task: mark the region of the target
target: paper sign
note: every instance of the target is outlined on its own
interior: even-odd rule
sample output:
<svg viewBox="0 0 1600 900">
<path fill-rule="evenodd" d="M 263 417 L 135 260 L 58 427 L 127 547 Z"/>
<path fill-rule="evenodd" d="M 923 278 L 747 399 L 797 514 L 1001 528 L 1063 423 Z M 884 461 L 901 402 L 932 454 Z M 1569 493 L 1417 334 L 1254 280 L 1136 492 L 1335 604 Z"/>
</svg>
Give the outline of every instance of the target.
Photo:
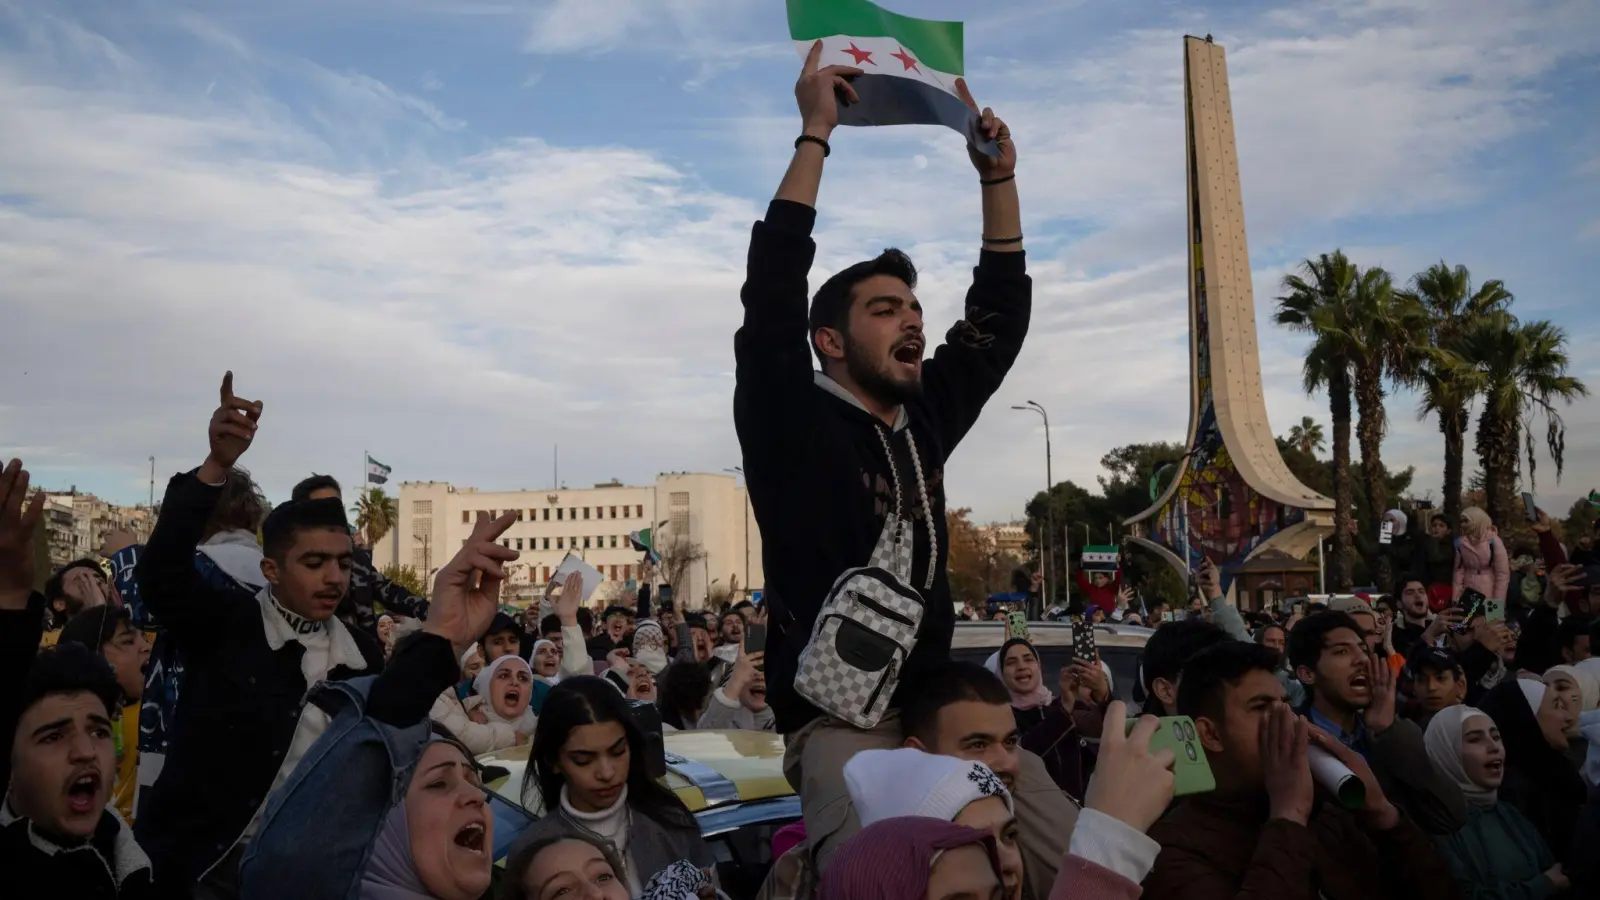
<svg viewBox="0 0 1600 900">
<path fill-rule="evenodd" d="M 587 563 L 580 557 L 569 552 L 552 575 L 552 581 L 563 586 L 566 576 L 573 572 L 581 573 L 583 580 L 582 601 L 586 605 L 604 578 L 598 569 Z"/>
</svg>

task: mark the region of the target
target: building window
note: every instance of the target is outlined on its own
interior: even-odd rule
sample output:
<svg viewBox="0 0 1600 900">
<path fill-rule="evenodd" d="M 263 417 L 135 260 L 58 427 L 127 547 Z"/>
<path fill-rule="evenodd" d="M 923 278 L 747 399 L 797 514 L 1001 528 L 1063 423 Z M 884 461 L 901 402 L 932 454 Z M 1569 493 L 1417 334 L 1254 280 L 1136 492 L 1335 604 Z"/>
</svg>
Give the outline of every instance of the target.
<svg viewBox="0 0 1600 900">
<path fill-rule="evenodd" d="M 564 513 L 563 509 L 558 507 L 556 510 L 556 519 L 559 521 L 563 521 Z"/>
<path fill-rule="evenodd" d="M 542 550 L 550 550 L 550 537 L 545 537 L 542 541 Z"/>
<path fill-rule="evenodd" d="M 501 543 L 506 549 L 510 549 L 510 539 L 502 539 Z"/>
<path fill-rule="evenodd" d="M 589 507 L 583 507 L 583 519 L 588 520 L 590 517 L 590 511 L 591 511 Z"/>
<path fill-rule="evenodd" d="M 631 580 L 633 576 L 632 573 L 632 567 L 630 563 L 623 566 L 623 580 Z"/>
<path fill-rule="evenodd" d="M 523 548 L 523 538 L 515 538 L 515 545 L 514 549 L 521 551 Z"/>
<path fill-rule="evenodd" d="M 411 568 L 421 571 L 428 565 L 427 553 L 425 549 L 419 548 L 412 550 L 412 559 Z"/>
<path fill-rule="evenodd" d="M 583 549 L 591 549 L 591 542 L 589 537 L 585 536 L 583 539 Z"/>
<path fill-rule="evenodd" d="M 549 521 L 550 517 L 550 509 L 547 507 L 543 509 L 542 520 L 545 521 Z"/>
<path fill-rule="evenodd" d="M 636 518 L 643 518 L 643 509 L 642 505 L 636 505 Z"/>
<path fill-rule="evenodd" d="M 617 518 L 617 507 L 612 505 L 609 509 L 609 516 L 612 520 Z"/>
<path fill-rule="evenodd" d="M 431 500 L 425 500 L 421 501 L 413 501 L 413 515 L 431 515 L 432 511 L 432 505 Z"/>
<path fill-rule="evenodd" d="M 488 518 L 492 520 L 493 519 L 497 518 L 498 511 L 494 509 L 488 510 Z"/>
<path fill-rule="evenodd" d="M 471 520 L 470 511 L 466 510 L 463 510 L 461 516 L 462 514 L 462 524 L 470 524 Z"/>
<path fill-rule="evenodd" d="M 557 550 L 565 549 L 564 543 L 564 539 L 560 537 L 556 538 L 557 544 Z"/>
<path fill-rule="evenodd" d="M 547 584 L 550 580 L 551 576 L 551 570 L 549 566 L 542 566 L 543 581 Z"/>
<path fill-rule="evenodd" d="M 524 513 L 522 509 L 518 509 L 516 512 L 516 521 L 520 522 L 524 521 Z"/>
<path fill-rule="evenodd" d="M 618 579 L 618 566 L 614 564 L 610 566 L 610 577 L 613 581 Z"/>
</svg>

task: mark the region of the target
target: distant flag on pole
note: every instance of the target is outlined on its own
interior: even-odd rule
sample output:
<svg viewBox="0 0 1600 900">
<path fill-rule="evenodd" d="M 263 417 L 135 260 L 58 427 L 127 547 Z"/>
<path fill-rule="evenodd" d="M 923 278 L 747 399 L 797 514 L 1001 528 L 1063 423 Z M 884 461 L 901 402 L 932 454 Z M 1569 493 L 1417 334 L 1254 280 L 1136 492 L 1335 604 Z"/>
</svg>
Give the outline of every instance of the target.
<svg viewBox="0 0 1600 900">
<path fill-rule="evenodd" d="M 963 75 L 963 23 L 912 18 L 889 11 L 867 0 L 787 0 L 787 15 L 792 40 L 802 59 L 808 56 L 816 40 L 824 42 L 819 67 L 844 64 L 864 71 L 851 83 L 860 101 L 839 108 L 840 125 L 941 124 L 956 130 L 990 156 L 999 154 L 994 143 L 978 136 L 978 118 L 958 93 L 957 82 Z"/>
<path fill-rule="evenodd" d="M 391 467 L 379 462 L 367 455 L 366 459 L 367 467 L 367 483 L 385 484 L 392 470 Z"/>
</svg>

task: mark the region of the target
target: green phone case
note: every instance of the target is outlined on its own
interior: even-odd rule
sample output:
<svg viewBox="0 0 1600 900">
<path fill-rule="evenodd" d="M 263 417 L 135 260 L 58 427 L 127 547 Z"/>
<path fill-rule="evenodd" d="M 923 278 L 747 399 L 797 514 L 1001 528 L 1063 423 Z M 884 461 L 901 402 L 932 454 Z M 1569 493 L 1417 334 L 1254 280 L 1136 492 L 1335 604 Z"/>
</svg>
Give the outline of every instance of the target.
<svg viewBox="0 0 1600 900">
<path fill-rule="evenodd" d="M 1160 718 L 1160 726 L 1151 739 L 1149 750 L 1153 753 L 1165 748 L 1172 750 L 1175 758 L 1174 769 L 1175 796 L 1185 796 L 1215 791 L 1216 782 L 1191 718 L 1185 715 Z M 1138 720 L 1131 718 L 1127 720 L 1126 731 L 1131 732 Z"/>
<path fill-rule="evenodd" d="M 1487 622 L 1503 622 L 1505 618 L 1505 604 L 1504 600 L 1493 598 L 1486 598 L 1482 603 L 1483 616 Z"/>
<path fill-rule="evenodd" d="M 1014 611 L 1008 614 L 1009 628 L 1012 638 L 1031 639 L 1026 613 Z"/>
</svg>

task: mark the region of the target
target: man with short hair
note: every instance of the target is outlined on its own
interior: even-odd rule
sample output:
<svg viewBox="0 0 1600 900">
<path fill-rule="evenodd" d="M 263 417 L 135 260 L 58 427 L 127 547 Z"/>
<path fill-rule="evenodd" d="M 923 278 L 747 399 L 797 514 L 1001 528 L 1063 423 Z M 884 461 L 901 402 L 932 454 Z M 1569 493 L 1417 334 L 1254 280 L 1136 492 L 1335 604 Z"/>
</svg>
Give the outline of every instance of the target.
<svg viewBox="0 0 1600 900">
<path fill-rule="evenodd" d="M 1417 644 L 1424 641 L 1430 621 L 1428 587 L 1420 576 L 1410 574 L 1400 577 L 1401 587 L 1397 606 L 1400 618 L 1393 630 L 1393 648 L 1395 652 L 1408 657 Z"/>
<path fill-rule="evenodd" d="M 479 642 L 485 666 L 502 656 L 509 655 L 520 655 L 522 635 L 522 629 L 512 617 L 502 612 L 497 611 L 488 630 L 482 637 Z"/>
<path fill-rule="evenodd" d="M 113 726 L 116 733 L 116 779 L 113 796 L 116 809 L 129 824 L 135 822 L 135 804 L 138 787 L 138 774 L 140 723 L 140 702 L 145 686 L 145 666 L 150 656 L 150 645 L 143 632 L 133 627 L 130 611 L 125 607 L 108 605 L 86 610 L 70 621 L 62 631 L 58 644 L 79 643 L 110 665 L 121 693 L 113 710 Z"/>
<path fill-rule="evenodd" d="M 1176 703 L 1179 675 L 1187 660 L 1207 647 L 1229 639 L 1220 626 L 1198 620 L 1186 620 L 1169 623 L 1159 628 L 1148 638 L 1140 663 L 1140 690 L 1143 696 L 1143 713 L 1159 716 L 1167 716 Z"/>
<path fill-rule="evenodd" d="M 44 594 L 52 616 L 52 628 L 58 630 L 74 617 L 85 610 L 112 602 L 111 586 L 100 564 L 94 560 L 85 558 L 69 563 L 57 570 L 45 583 Z"/>
<path fill-rule="evenodd" d="M 846 79 L 860 69 L 820 65 L 821 41 L 815 44 L 795 87 L 802 124 L 792 160 L 763 219 L 753 227 L 741 300 L 745 318 L 735 337 L 734 417 L 751 503 L 764 540 L 769 637 L 766 673 L 778 730 L 789 738 L 785 762 L 795 786 L 820 778 L 835 786 L 828 801 L 849 802 L 841 787 L 846 750 L 862 740 L 857 728 L 807 702 L 796 689 L 800 653 L 835 582 L 846 570 L 869 565 L 885 535 L 898 535 L 903 581 L 919 593 L 924 612 L 915 647 L 904 662 L 887 706 L 895 711 L 922 685 L 925 671 L 948 657 L 955 621 L 946 568 L 949 542 L 945 520 L 944 466 L 1006 376 L 1021 349 L 1032 305 L 1015 179 L 1015 148 L 1005 123 L 972 103 L 963 80 L 956 87 L 973 108 L 976 132 L 985 149 L 969 148 L 983 207 L 982 248 L 961 320 L 929 359 L 913 260 L 894 249 L 850 266 L 825 280 L 807 305 L 807 280 L 817 249 L 811 236 L 828 140 L 838 123 L 838 102 L 854 92 Z M 840 838 L 831 831 L 844 820 L 817 807 L 815 793 L 801 790 L 804 818 L 823 871 Z M 893 740 L 895 728 L 885 719 L 874 730 L 877 745 Z"/>
<path fill-rule="evenodd" d="M 1181 674 L 1176 711 L 1194 720 L 1195 738 L 1203 748 L 1216 780 L 1216 791 L 1185 799 L 1154 825 L 1148 833 L 1163 847 L 1143 887 L 1146 900 L 1228 900 L 1238 897 L 1368 900 L 1444 900 L 1458 896 L 1458 887 L 1428 838 L 1386 795 L 1381 784 L 1361 756 L 1295 716 L 1275 675 L 1276 656 L 1269 648 L 1231 640 L 1211 647 L 1192 657 Z M 1349 812 L 1333 802 L 1317 802 L 1307 754 L 1312 744 L 1335 756 L 1360 778 L 1366 791 L 1360 808 Z"/>
<path fill-rule="evenodd" d="M 1558 633 L 1562 663 L 1569 666 L 1592 657 L 1590 630 L 1594 620 L 1587 615 L 1573 614 L 1562 620 L 1558 628 Z"/>
<path fill-rule="evenodd" d="M 376 635 L 377 617 L 376 606 L 381 605 L 386 611 L 425 621 L 429 604 L 425 598 L 413 595 L 406 589 L 383 576 L 374 562 L 370 548 L 355 545 L 351 569 L 351 587 L 338 615 L 348 625 Z M 295 485 L 291 493 L 291 501 L 314 499 L 336 499 L 342 501 L 342 488 L 334 476 L 315 474 Z"/>
<path fill-rule="evenodd" d="M 260 570 L 266 585 L 253 594 L 235 584 L 214 583 L 196 570 L 195 552 L 233 466 L 254 440 L 262 405 L 233 395 L 231 372 L 223 379 L 220 404 L 208 425 L 210 452 L 199 469 L 172 477 L 153 533 L 135 569 L 142 596 L 181 656 L 186 670 L 166 765 L 140 811 L 137 832 L 164 891 L 193 893 L 199 900 L 237 896 L 238 862 L 272 790 L 283 781 L 329 723 L 327 714 L 303 702 L 309 688 L 319 681 L 345 679 L 380 671 L 384 653 L 374 636 L 347 626 L 335 616 L 349 589 L 353 543 L 341 500 L 294 500 L 274 508 L 263 524 Z"/>
<path fill-rule="evenodd" d="M 1289 635 L 1289 658 L 1298 679 L 1305 687 L 1309 699 L 1298 711 L 1312 723 L 1370 762 L 1387 795 L 1431 834 L 1452 834 L 1466 823 L 1466 802 L 1459 785 L 1436 770 L 1428 759 L 1421 731 L 1413 722 L 1396 717 L 1397 689 L 1395 670 L 1369 650 L 1363 627 L 1348 614 L 1330 611 L 1311 615 L 1296 625 Z"/>
<path fill-rule="evenodd" d="M 29 476 L 16 459 L 0 469 L 0 785 L 6 793 L 0 812 L 0 874 L 12 896 L 145 898 L 153 895 L 150 862 L 114 809 L 108 806 L 116 770 L 113 719 L 120 705 L 119 686 L 108 665 L 76 640 L 39 653 L 47 604 L 44 595 L 32 590 L 35 574 L 34 536 L 39 530 L 45 497 L 41 492 L 26 503 Z"/>
<path fill-rule="evenodd" d="M 1469 684 L 1464 669 L 1454 653 L 1441 648 L 1418 645 L 1407 659 L 1406 670 L 1410 675 L 1415 708 L 1411 717 L 1424 732 L 1434 716 L 1447 707 L 1465 704 Z"/>
</svg>

